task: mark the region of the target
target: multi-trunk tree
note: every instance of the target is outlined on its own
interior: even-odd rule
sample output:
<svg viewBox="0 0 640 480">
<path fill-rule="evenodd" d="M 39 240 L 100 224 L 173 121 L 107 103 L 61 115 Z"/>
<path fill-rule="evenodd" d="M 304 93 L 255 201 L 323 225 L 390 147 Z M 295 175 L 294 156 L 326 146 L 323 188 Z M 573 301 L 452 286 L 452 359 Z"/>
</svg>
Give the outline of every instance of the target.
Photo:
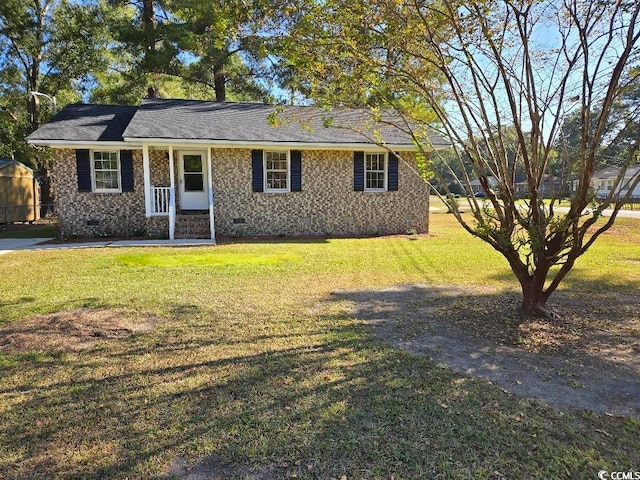
<svg viewBox="0 0 640 480">
<path fill-rule="evenodd" d="M 486 0 L 482 1 L 430 0 L 404 2 L 370 2 L 362 0 L 309 0 L 299 5 L 299 20 L 289 39 L 299 86 L 327 105 L 369 105 L 373 111 L 388 107 L 399 114 L 398 125 L 413 135 L 418 148 L 428 156 L 427 129 L 435 127 L 451 142 L 453 153 L 448 162 L 458 163 L 450 171 L 461 191 L 471 192 L 471 180 L 479 179 L 487 199 L 468 198 L 469 217 L 454 206 L 454 216 L 467 231 L 487 242 L 505 257 L 522 290 L 521 315 L 552 315 L 546 302 L 578 260 L 610 226 L 640 178 L 624 176 L 628 167 L 638 161 L 638 136 L 625 145 L 618 182 L 606 199 L 596 200 L 591 180 L 602 148 L 639 123 L 638 109 L 620 109 L 638 72 L 632 68 L 639 59 L 640 3 L 632 1 L 545 0 Z M 559 195 L 546 193 L 545 184 L 554 172 L 563 172 L 562 187 L 568 182 L 575 186 L 567 211 L 558 209 Z M 557 147 L 564 120 L 575 112 L 570 155 L 558 155 Z M 517 189 L 516 172 L 525 175 Z M 489 184 L 488 177 L 496 177 L 497 185 Z"/>
</svg>

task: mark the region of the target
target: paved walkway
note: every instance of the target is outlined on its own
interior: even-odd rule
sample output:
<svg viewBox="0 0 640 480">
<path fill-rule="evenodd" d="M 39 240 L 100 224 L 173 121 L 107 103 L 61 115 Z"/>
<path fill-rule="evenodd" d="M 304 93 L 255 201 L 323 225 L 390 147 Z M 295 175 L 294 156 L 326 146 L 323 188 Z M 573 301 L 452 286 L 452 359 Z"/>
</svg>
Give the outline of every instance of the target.
<svg viewBox="0 0 640 480">
<path fill-rule="evenodd" d="M 640 210 L 634 210 L 620 209 L 617 216 L 619 218 L 633 218 L 640 219 Z M 569 207 L 560 207 L 556 206 L 554 209 L 556 213 L 569 213 Z M 430 207 L 430 211 L 434 212 L 437 211 L 443 211 L 447 209 L 443 207 Z M 611 209 L 603 210 L 603 217 L 609 217 L 613 211 Z M 586 214 L 590 213 L 590 209 L 587 209 L 583 212 Z M 467 211 L 462 207 L 461 207 L 463 211 Z"/>
<path fill-rule="evenodd" d="M 53 239 L 50 238 L 33 238 L 31 239 L 0 239 L 0 255 L 19 250 L 41 250 L 64 249 L 93 248 L 120 247 L 165 247 L 169 246 L 182 247 L 187 247 L 209 245 L 215 245 L 215 241 L 208 239 L 150 240 L 120 240 L 110 241 L 55 243 L 42 243 Z"/>
<path fill-rule="evenodd" d="M 618 211 L 617 218 L 633 218 L 640 219 L 640 210 L 632 210 L 622 209 Z M 568 213 L 570 208 L 566 207 L 555 207 L 554 210 L 559 213 Z M 613 211 L 611 209 L 603 210 L 603 217 L 609 217 Z M 591 209 L 585 209 L 584 213 L 587 214 L 591 212 Z"/>
</svg>

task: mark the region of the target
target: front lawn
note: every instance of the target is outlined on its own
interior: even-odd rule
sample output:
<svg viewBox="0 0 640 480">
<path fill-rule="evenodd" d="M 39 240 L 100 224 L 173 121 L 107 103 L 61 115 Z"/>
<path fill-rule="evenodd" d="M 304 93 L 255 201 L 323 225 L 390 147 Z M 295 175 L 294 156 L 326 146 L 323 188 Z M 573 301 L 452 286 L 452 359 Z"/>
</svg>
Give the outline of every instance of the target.
<svg viewBox="0 0 640 480">
<path fill-rule="evenodd" d="M 41 222 L 32 224 L 27 223 L 5 224 L 0 224 L 0 239 L 7 238 L 55 238 L 59 236 L 59 230 L 57 224 Z"/>
<path fill-rule="evenodd" d="M 381 340 L 353 310 L 359 294 L 406 284 L 450 286 L 480 293 L 495 302 L 516 289 L 507 266 L 498 254 L 457 226 L 451 214 L 432 214 L 432 235 L 229 244 L 211 248 L 86 249 L 11 253 L 0 257 L 0 365 L 0 479 L 93 478 L 177 478 L 194 466 L 213 478 L 284 479 L 297 478 L 340 479 L 597 478 L 598 471 L 638 471 L 639 419 L 598 415 L 576 410 L 559 410 L 508 393 L 484 380 L 466 377 L 424 358 L 399 350 Z M 605 299 L 637 295 L 640 282 L 640 222 L 621 218 L 615 228 L 580 261 L 567 281 L 573 303 L 585 295 Z"/>
</svg>

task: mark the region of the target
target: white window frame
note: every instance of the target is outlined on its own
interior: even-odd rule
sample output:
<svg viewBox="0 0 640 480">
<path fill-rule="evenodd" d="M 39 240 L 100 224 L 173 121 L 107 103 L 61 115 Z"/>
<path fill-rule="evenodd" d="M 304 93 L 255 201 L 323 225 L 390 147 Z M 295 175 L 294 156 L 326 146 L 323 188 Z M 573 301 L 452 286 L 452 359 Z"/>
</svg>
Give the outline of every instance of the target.
<svg viewBox="0 0 640 480">
<path fill-rule="evenodd" d="M 91 178 L 92 186 L 92 191 L 96 193 L 121 193 L 122 191 L 121 163 L 120 158 L 120 151 L 115 149 L 96 149 L 90 151 Z M 117 171 L 118 189 L 113 189 L 97 188 L 96 183 L 96 178 L 95 161 L 94 154 L 97 153 L 116 153 L 117 167 Z"/>
<path fill-rule="evenodd" d="M 364 157 L 364 192 L 386 192 L 388 188 L 388 152 L 365 152 Z M 367 158 L 374 155 L 377 156 L 383 155 L 383 159 L 384 163 L 382 172 L 383 174 L 383 188 L 369 188 L 367 185 L 367 172 L 380 172 L 380 170 L 373 170 L 367 168 Z"/>
<path fill-rule="evenodd" d="M 269 193 L 289 193 L 291 190 L 291 158 L 289 150 L 277 150 L 271 149 L 269 150 L 264 150 L 263 155 L 263 188 L 264 192 Z M 269 153 L 286 154 L 286 188 L 269 188 L 268 186 L 267 177 L 268 173 L 267 166 L 267 156 Z M 280 170 L 270 169 L 269 171 L 282 171 Z"/>
</svg>

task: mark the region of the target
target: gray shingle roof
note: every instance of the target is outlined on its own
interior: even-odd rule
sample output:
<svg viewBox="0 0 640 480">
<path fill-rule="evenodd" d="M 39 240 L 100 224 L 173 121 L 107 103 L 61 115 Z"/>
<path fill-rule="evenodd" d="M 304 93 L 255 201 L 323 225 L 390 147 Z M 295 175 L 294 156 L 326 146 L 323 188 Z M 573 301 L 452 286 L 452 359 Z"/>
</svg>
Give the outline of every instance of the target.
<svg viewBox="0 0 640 480">
<path fill-rule="evenodd" d="M 615 179 L 619 175 L 621 167 L 617 166 L 609 166 L 597 171 L 593 175 L 593 179 Z M 640 166 L 629 166 L 625 173 L 626 178 L 630 178 L 637 174 L 640 169 Z"/>
<path fill-rule="evenodd" d="M 95 141 L 123 141 L 122 134 L 136 112 L 137 107 L 133 106 L 101 105 L 72 104 L 65 107 L 47 123 L 27 137 L 28 140 L 43 140 L 84 141 L 88 142 Z"/>
<path fill-rule="evenodd" d="M 187 141 L 209 141 L 253 144 L 272 143 L 339 145 L 376 143 L 370 127 L 375 123 L 367 110 L 351 109 L 335 109 L 329 112 L 316 107 L 278 106 L 250 103 L 222 103 L 191 100 L 147 99 L 138 107 L 76 104 L 67 106 L 48 123 L 29 136 L 29 140 L 44 143 L 49 140 L 66 141 L 132 141 L 147 139 Z M 384 122 L 375 125 L 374 129 L 386 144 L 413 147 L 411 137 L 401 129 Z M 436 135 L 430 135 L 431 143 L 437 147 L 448 146 L 448 142 Z M 388 114 L 383 120 L 389 122 L 393 119 Z"/>
<path fill-rule="evenodd" d="M 371 115 L 364 110 L 348 109 L 338 109 L 326 111 L 316 107 L 278 106 L 250 103 L 225 103 L 185 100 L 152 99 L 144 101 L 124 133 L 125 138 L 141 138 L 211 140 L 254 143 L 273 142 L 324 144 L 372 143 L 371 132 L 366 126 L 372 124 Z M 412 140 L 408 134 L 393 126 L 380 124 L 375 126 L 386 143 L 412 146 Z M 448 144 L 442 139 L 433 135 L 432 142 L 439 145 Z M 326 126 L 329 121 L 333 126 Z"/>
</svg>

